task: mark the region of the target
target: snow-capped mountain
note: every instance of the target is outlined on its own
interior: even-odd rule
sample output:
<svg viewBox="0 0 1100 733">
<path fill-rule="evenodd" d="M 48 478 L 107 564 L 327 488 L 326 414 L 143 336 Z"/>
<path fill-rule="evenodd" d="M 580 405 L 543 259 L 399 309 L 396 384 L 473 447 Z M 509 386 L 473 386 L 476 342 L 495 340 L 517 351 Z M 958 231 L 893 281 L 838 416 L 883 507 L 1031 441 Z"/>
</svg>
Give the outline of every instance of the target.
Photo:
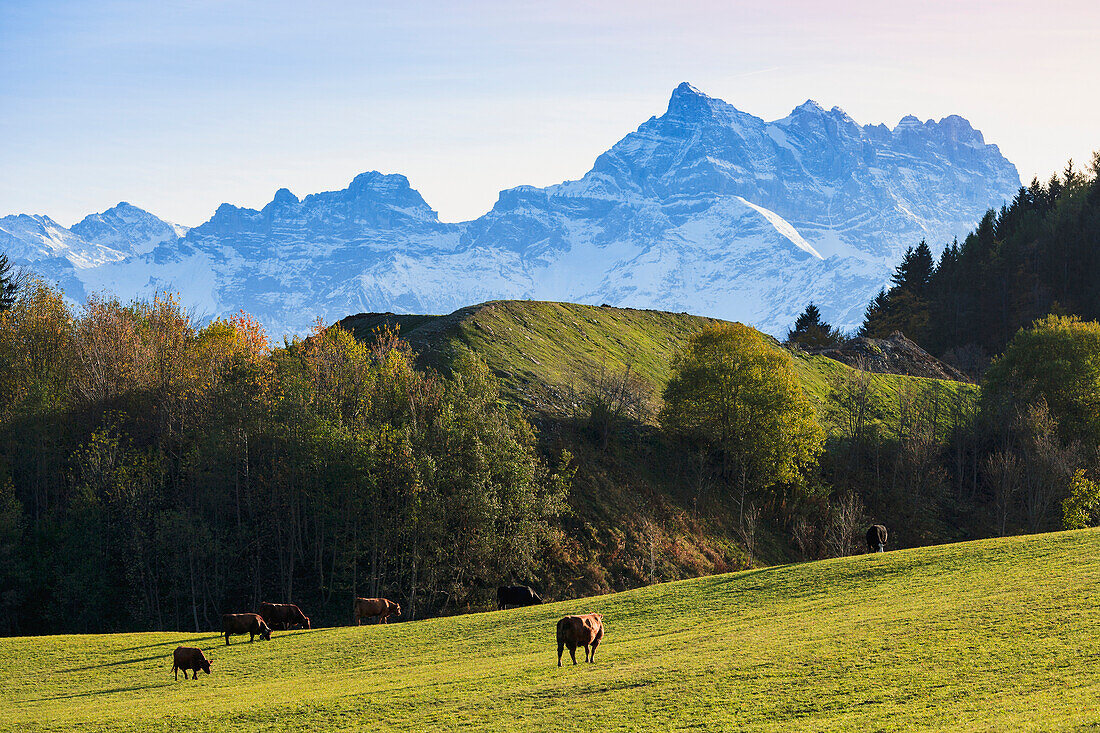
<svg viewBox="0 0 1100 733">
<path fill-rule="evenodd" d="M 187 234 L 187 227 L 167 222 L 127 202 L 121 203 L 101 213 L 89 215 L 72 227 L 71 231 L 84 239 L 129 255 L 147 253 L 159 245 L 171 243 Z"/>
<path fill-rule="evenodd" d="M 282 188 L 261 211 L 221 205 L 207 223 L 185 232 L 125 203 L 65 230 L 42 216 L 0 218 L 0 250 L 37 252 L 64 259 L 83 293 L 106 289 L 124 297 L 149 296 L 158 290 L 179 291 L 187 304 L 210 316 L 245 310 L 259 317 L 274 335 L 306 332 L 317 316 L 327 323 L 357 311 L 447 312 L 472 303 L 499 298 L 553 299 L 683 311 L 743 321 L 779 335 L 812 298 L 832 322 L 849 328 L 857 324 L 867 302 L 887 280 L 905 248 L 925 238 L 935 249 L 970 230 L 984 211 L 1011 199 L 1020 185 L 1016 168 L 960 116 L 925 122 L 906 116 L 894 127 L 857 124 L 839 108 L 826 111 L 810 100 L 779 120 L 767 122 L 684 84 L 674 90 L 665 114 L 648 120 L 601 156 L 583 178 L 544 188 L 522 186 L 502 192 L 492 210 L 472 222 L 444 224 L 404 176 L 363 173 L 345 189 L 299 197 Z"/>
</svg>

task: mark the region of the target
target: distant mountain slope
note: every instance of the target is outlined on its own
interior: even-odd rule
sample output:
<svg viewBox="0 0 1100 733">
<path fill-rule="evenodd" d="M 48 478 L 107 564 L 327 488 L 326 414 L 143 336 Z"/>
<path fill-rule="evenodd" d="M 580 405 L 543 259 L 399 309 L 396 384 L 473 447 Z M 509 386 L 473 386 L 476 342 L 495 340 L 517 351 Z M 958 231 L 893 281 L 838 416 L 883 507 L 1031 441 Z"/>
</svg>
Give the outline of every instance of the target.
<svg viewBox="0 0 1100 733">
<path fill-rule="evenodd" d="M 187 233 L 187 228 L 167 222 L 125 201 L 101 213 L 89 215 L 71 228 L 66 228 L 44 215 L 13 215 L 0 218 L 0 248 L 16 266 L 25 267 L 53 282 L 59 283 L 70 297 L 81 301 L 97 288 L 95 275 L 105 265 L 129 261 L 162 245 L 173 245 Z M 124 297 L 135 295 L 132 289 L 122 289 L 117 293 Z"/>
<path fill-rule="evenodd" d="M 259 317 L 274 335 L 306 332 L 317 317 L 328 323 L 351 310 L 446 313 L 468 303 L 503 298 L 564 300 L 699 313 L 747 322 L 778 335 L 812 298 L 838 326 L 853 327 L 905 248 L 926 237 L 936 249 L 967 231 L 986 210 L 1012 198 L 1019 185 L 1017 170 L 964 119 L 955 115 L 936 122 L 904 117 L 895 128 L 858 124 L 836 106 L 828 112 L 810 100 L 779 120 L 767 122 L 684 84 L 674 90 L 665 114 L 650 119 L 601 155 L 583 178 L 543 188 L 523 186 L 503 191 L 491 211 L 471 222 L 444 224 L 404 176 L 363 173 L 346 188 L 299 198 L 284 188 L 260 211 L 223 204 L 209 221 L 178 239 L 167 236 L 144 253 L 157 235 L 118 236 L 114 225 L 95 221 L 77 225 L 96 245 L 124 253 L 75 270 L 82 289 L 148 296 L 157 289 L 178 290 L 201 314 L 226 314 L 243 308 Z"/>
<path fill-rule="evenodd" d="M 89 215 L 72 227 L 70 231 L 89 242 L 94 242 L 101 246 L 108 246 L 127 255 L 144 254 L 163 244 L 171 244 L 188 233 L 187 227 L 166 222 L 127 202 L 123 202 L 101 213 Z"/>
</svg>

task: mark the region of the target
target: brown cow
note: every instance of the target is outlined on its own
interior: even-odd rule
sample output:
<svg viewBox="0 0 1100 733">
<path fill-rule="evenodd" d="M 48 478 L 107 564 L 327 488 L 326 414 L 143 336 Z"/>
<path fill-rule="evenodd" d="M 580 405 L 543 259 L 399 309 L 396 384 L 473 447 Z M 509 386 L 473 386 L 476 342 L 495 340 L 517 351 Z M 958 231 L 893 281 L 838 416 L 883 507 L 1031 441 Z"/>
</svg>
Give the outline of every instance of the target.
<svg viewBox="0 0 1100 733">
<path fill-rule="evenodd" d="M 294 604 L 279 604 L 264 602 L 260 604 L 260 614 L 271 629 L 289 629 L 293 626 L 298 626 L 307 629 L 311 628 L 310 619 Z"/>
<path fill-rule="evenodd" d="M 561 660 L 564 648 L 568 645 L 573 664 L 577 664 L 575 653 L 578 646 L 583 646 L 585 650 L 585 662 L 594 663 L 595 652 L 603 637 L 604 630 L 602 614 L 594 613 L 580 615 L 573 615 L 564 617 L 557 622 L 558 667 L 562 666 Z M 588 652 L 591 644 L 591 653 Z"/>
<path fill-rule="evenodd" d="M 200 669 L 210 675 L 210 660 L 206 659 L 203 653 L 200 649 L 188 647 L 180 646 L 174 651 L 173 658 L 173 669 L 174 677 L 178 682 L 178 671 L 183 669 L 187 680 L 189 670 L 194 672 L 193 679 L 197 679 L 197 674 Z"/>
<path fill-rule="evenodd" d="M 399 604 L 384 598 L 356 598 L 354 605 L 354 619 L 357 625 L 361 625 L 361 617 L 378 617 L 381 623 L 388 623 L 387 619 L 391 615 L 401 616 L 402 612 Z"/>
<path fill-rule="evenodd" d="M 254 637 L 258 635 L 265 640 L 270 640 L 271 629 L 260 615 L 252 613 L 242 614 L 224 614 L 222 618 L 223 622 L 223 631 L 227 645 L 230 645 L 230 634 L 250 634 L 250 643 L 254 641 Z"/>
</svg>

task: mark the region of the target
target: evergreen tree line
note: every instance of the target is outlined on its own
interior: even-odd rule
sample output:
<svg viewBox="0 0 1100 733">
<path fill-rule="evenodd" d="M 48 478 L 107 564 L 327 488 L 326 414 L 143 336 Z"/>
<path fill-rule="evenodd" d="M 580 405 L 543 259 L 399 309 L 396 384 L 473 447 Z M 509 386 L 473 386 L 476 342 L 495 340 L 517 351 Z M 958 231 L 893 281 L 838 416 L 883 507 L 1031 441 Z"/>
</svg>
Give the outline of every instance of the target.
<svg viewBox="0 0 1100 733">
<path fill-rule="evenodd" d="M 296 602 L 320 623 L 348 623 L 355 596 L 388 596 L 402 603 L 406 619 L 486 605 L 499 583 L 537 577 L 544 548 L 555 541 L 555 518 L 565 506 L 569 474 L 539 457 L 534 428 L 499 399 L 499 386 L 485 365 L 469 352 L 460 355 L 447 375 L 417 369 L 407 345 L 389 331 L 365 345 L 337 327 L 271 349 L 259 324 L 244 315 L 198 327 L 172 297 L 128 304 L 96 297 L 74 312 L 50 286 L 26 283 L 0 314 L 0 633 L 79 632 L 148 629 L 214 629 L 222 613 L 255 610 L 261 601 Z"/>
<path fill-rule="evenodd" d="M 1100 317 L 1100 152 L 1086 173 L 1076 170 L 1071 162 L 1045 184 L 1036 180 L 1021 189 L 1011 203 L 986 213 L 962 243 L 952 242 L 936 260 L 926 242 L 909 249 L 893 277 L 891 287 L 880 292 L 867 309 L 859 335 L 882 338 L 898 329 L 932 353 L 978 375 L 994 355 L 1001 353 L 1018 330 L 1049 314 L 1075 315 L 1089 321 Z"/>
</svg>

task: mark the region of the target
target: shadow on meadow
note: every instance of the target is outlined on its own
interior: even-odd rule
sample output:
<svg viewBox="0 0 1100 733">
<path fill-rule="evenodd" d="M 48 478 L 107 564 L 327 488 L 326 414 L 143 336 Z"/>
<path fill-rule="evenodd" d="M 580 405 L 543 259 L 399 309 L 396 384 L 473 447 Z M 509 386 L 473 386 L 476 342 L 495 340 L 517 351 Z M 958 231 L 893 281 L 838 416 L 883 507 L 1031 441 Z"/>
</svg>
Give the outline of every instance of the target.
<svg viewBox="0 0 1100 733">
<path fill-rule="evenodd" d="M 197 639 L 192 637 L 131 647 L 119 650 L 121 652 L 127 652 L 156 647 L 176 645 L 177 646 L 188 644 L 193 644 L 197 642 L 218 640 L 222 638 L 221 634 L 211 636 L 204 636 Z"/>
<path fill-rule="evenodd" d="M 58 670 L 58 673 L 71 673 L 94 670 L 103 668 L 156 660 L 172 659 L 171 657 L 162 654 L 152 656 L 129 659 L 112 662 L 107 662 L 81 667 L 62 670 Z"/>
<path fill-rule="evenodd" d="M 35 702 L 68 699 L 103 695 L 165 687 L 171 686 L 173 682 L 166 682 L 164 683 L 158 683 L 100 690 L 29 699 L 26 702 Z"/>
</svg>

